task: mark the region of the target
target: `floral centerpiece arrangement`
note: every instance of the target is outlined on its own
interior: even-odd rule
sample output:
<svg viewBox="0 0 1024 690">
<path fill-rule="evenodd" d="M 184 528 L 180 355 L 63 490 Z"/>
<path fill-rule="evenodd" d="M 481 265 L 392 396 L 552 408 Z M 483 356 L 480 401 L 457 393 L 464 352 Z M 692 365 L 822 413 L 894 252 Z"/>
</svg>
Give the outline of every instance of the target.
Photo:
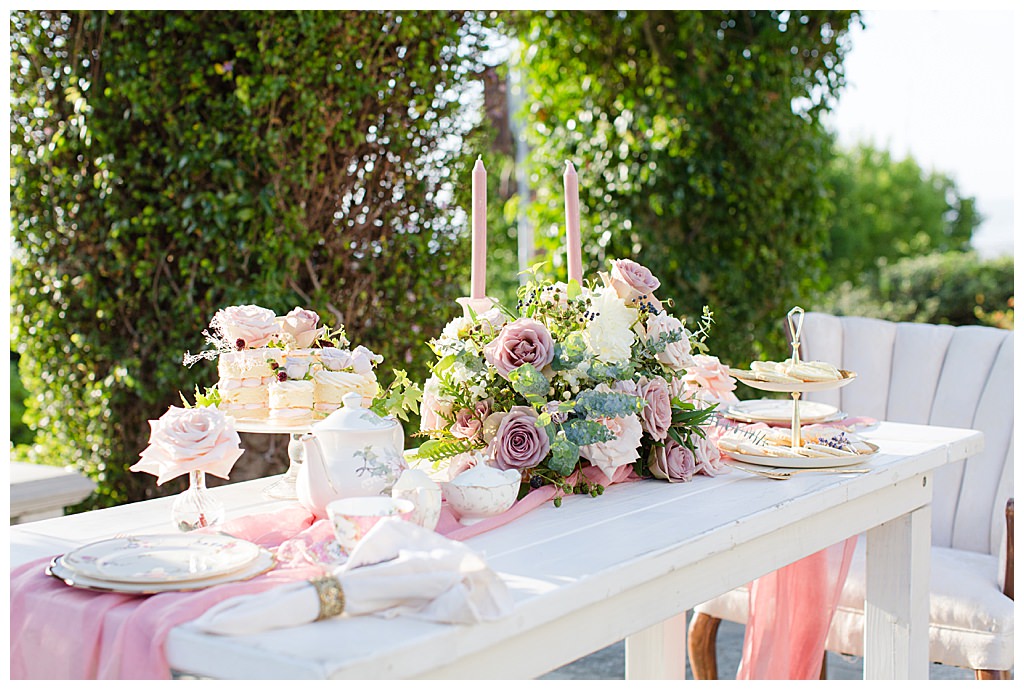
<svg viewBox="0 0 1024 690">
<path fill-rule="evenodd" d="M 419 458 L 448 463 L 450 476 L 483 459 L 501 468 L 521 470 L 524 491 L 552 483 L 567 493 L 603 493 L 601 482 L 587 482 L 581 471 L 588 466 L 598 467 L 608 481 L 617 481 L 629 474 L 686 482 L 696 473 L 715 474 L 721 467 L 720 455 L 707 434 L 718 401 L 731 394 L 731 377 L 717 359 L 707 354 L 705 341 L 714 318 L 707 308 L 693 331 L 654 294 L 661 283 L 647 268 L 627 258 L 611 262 L 611 271 L 586 284 L 532 280 L 520 288 L 515 310 L 499 305 L 480 314 L 470 311 L 446 324 L 440 336 L 428 343 L 438 358 L 424 387 L 421 408 L 421 432 L 431 437 L 416 451 Z"/>
</svg>

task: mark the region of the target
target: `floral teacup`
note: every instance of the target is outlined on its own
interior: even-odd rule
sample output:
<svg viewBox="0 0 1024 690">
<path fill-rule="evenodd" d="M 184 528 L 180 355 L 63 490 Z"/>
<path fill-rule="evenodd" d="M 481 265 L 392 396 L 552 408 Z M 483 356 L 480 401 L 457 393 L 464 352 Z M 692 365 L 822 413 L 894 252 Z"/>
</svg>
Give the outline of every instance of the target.
<svg viewBox="0 0 1024 690">
<path fill-rule="evenodd" d="M 413 514 L 415 507 L 411 501 L 405 499 L 382 496 L 337 499 L 328 504 L 326 510 L 331 522 L 337 540 L 344 554 L 351 554 L 358 543 L 379 520 L 386 519 L 401 519 L 409 521 Z"/>
</svg>

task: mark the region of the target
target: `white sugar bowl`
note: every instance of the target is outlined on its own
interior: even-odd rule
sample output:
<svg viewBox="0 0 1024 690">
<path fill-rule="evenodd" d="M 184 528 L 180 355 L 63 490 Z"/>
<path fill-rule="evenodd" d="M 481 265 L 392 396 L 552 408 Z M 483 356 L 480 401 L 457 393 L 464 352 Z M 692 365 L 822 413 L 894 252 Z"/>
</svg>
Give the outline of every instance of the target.
<svg viewBox="0 0 1024 690">
<path fill-rule="evenodd" d="M 467 525 L 503 513 L 511 508 L 517 498 L 521 481 L 520 472 L 514 469 L 501 470 L 483 463 L 479 464 L 459 474 L 450 481 L 441 483 L 444 499 L 456 514 L 462 524 Z"/>
</svg>

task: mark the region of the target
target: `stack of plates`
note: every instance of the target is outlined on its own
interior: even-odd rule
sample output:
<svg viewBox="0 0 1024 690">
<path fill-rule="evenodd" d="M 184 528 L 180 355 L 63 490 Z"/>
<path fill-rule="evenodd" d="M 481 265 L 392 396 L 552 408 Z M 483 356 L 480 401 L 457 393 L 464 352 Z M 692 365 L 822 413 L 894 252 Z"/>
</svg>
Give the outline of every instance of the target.
<svg viewBox="0 0 1024 690">
<path fill-rule="evenodd" d="M 757 399 L 739 402 L 727 406 L 722 413 L 724 417 L 740 422 L 753 423 L 761 422 L 773 426 L 790 426 L 792 421 L 794 400 Z M 799 406 L 801 425 L 827 423 L 844 419 L 847 415 L 833 406 L 816 402 L 801 400 Z"/>
<path fill-rule="evenodd" d="M 275 562 L 271 553 L 255 544 L 224 534 L 161 534 L 120 537 L 92 543 L 55 558 L 48 567 L 46 572 L 72 586 L 95 590 L 137 594 L 150 594 L 171 591 L 189 591 L 251 578 L 271 569 Z"/>
</svg>

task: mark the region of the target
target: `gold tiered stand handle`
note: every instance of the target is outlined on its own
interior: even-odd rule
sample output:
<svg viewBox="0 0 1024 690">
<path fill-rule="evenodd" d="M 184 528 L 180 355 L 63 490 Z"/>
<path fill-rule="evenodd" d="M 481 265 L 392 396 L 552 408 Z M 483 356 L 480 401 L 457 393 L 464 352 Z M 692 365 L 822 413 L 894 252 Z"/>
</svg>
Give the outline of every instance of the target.
<svg viewBox="0 0 1024 690">
<path fill-rule="evenodd" d="M 799 352 L 800 346 L 800 337 L 804 320 L 804 311 L 800 306 L 795 306 L 788 312 L 787 317 L 792 337 L 792 363 L 797 364 L 801 361 Z M 793 413 L 791 425 L 791 448 L 797 448 L 802 445 L 799 407 L 801 391 L 797 390 L 790 393 L 793 400 Z"/>
</svg>

